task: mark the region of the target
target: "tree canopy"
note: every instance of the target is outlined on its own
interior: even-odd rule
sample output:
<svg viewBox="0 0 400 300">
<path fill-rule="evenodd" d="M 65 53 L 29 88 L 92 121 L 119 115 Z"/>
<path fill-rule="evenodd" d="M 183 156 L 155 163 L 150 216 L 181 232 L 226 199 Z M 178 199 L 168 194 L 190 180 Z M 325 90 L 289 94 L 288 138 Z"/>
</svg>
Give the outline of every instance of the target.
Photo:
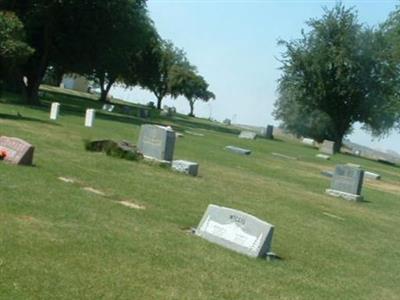
<svg viewBox="0 0 400 300">
<path fill-rule="evenodd" d="M 336 146 L 336 150 L 340 149 L 344 136 L 350 132 L 354 122 L 364 123 L 365 128 L 377 135 L 385 133 L 399 121 L 398 100 L 399 79 L 397 69 L 389 60 L 388 54 L 384 51 L 386 42 L 380 31 L 362 27 L 357 20 L 357 15 L 352 9 L 348 9 L 338 3 L 332 10 L 326 10 L 321 19 L 312 19 L 306 23 L 311 29 L 307 33 L 302 30 L 302 38 L 296 40 L 279 42 L 287 49 L 283 54 L 282 65 L 282 75 L 279 81 L 279 97 L 275 105 L 275 116 L 283 122 L 283 126 L 297 134 L 302 134 L 303 128 L 297 129 L 298 122 L 305 121 L 310 125 L 306 131 L 309 135 L 313 136 L 313 124 L 321 117 L 327 128 L 317 130 L 315 136 L 334 139 Z M 291 113 L 295 114 L 294 119 Z"/>
</svg>

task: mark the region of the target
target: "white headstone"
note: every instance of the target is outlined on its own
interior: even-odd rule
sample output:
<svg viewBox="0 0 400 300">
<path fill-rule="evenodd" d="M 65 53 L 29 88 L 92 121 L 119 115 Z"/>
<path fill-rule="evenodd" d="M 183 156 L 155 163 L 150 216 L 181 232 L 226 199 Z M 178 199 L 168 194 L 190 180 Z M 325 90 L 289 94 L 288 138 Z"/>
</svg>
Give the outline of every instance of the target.
<svg viewBox="0 0 400 300">
<path fill-rule="evenodd" d="M 95 109 L 87 109 L 86 111 L 85 122 L 85 126 L 88 127 L 92 127 L 94 123 L 95 117 Z"/>
<path fill-rule="evenodd" d="M 309 138 L 303 138 L 302 143 L 310 146 L 315 147 L 316 143 L 313 139 Z"/>
<path fill-rule="evenodd" d="M 254 257 L 265 257 L 270 252 L 274 226 L 251 215 L 238 210 L 214 205 L 209 205 L 196 231 L 197 235 L 211 242 L 215 243 L 232 250 Z"/>
<path fill-rule="evenodd" d="M 239 136 L 239 138 L 244 139 L 252 139 L 252 140 L 256 138 L 256 134 L 255 132 L 247 131 L 242 131 Z"/>
<path fill-rule="evenodd" d="M 55 102 L 51 104 L 50 119 L 53 120 L 57 120 L 59 115 L 60 103 Z"/>
<path fill-rule="evenodd" d="M 177 170 L 175 171 L 179 172 L 194 176 L 197 176 L 198 172 L 199 164 L 195 162 L 188 161 L 182 160 L 174 160 L 172 163 L 172 169 Z"/>
</svg>

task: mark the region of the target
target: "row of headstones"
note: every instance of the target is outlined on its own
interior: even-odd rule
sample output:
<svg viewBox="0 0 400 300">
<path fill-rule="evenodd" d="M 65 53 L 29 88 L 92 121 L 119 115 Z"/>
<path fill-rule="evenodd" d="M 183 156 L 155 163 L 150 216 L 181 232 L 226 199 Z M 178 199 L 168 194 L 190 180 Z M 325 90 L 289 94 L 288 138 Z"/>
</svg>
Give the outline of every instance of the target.
<svg viewBox="0 0 400 300">
<path fill-rule="evenodd" d="M 85 115 L 85 123 L 84 123 L 86 127 L 92 127 L 94 124 L 96 112 L 95 109 L 87 109 Z M 55 102 L 51 104 L 50 115 L 50 120 L 56 121 L 57 120 L 58 120 L 60 112 L 60 103 Z"/>
<path fill-rule="evenodd" d="M 249 139 L 253 140 L 256 139 L 257 135 L 257 133 L 252 131 L 244 130 L 246 131 L 241 131 L 239 135 L 239 138 L 244 139 Z M 264 130 L 262 130 L 261 136 L 267 139 L 272 139 L 274 138 L 273 133 L 274 128 L 272 125 L 268 125 Z"/>
</svg>

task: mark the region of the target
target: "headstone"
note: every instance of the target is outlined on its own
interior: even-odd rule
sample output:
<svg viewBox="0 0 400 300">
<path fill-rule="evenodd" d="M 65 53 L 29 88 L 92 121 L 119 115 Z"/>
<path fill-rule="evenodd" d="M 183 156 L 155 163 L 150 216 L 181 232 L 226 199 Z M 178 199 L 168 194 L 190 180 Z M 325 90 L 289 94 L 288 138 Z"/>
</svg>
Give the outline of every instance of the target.
<svg viewBox="0 0 400 300">
<path fill-rule="evenodd" d="M 176 136 L 174 131 L 170 128 L 165 127 L 161 126 L 153 125 L 146 124 L 141 126 L 141 128 L 138 145 L 139 151 L 141 151 L 145 157 L 152 158 L 161 161 L 167 161 L 171 162 L 173 158 Z"/>
<path fill-rule="evenodd" d="M 140 108 L 139 111 L 139 117 L 141 118 L 145 118 L 145 119 L 150 117 L 150 110 L 146 108 Z"/>
<path fill-rule="evenodd" d="M 266 129 L 265 136 L 265 138 L 269 139 L 273 139 L 274 137 L 273 138 L 273 133 L 274 127 L 272 125 L 268 125 Z"/>
<path fill-rule="evenodd" d="M 274 226 L 251 215 L 238 210 L 214 205 L 209 205 L 197 228 L 195 234 L 207 240 L 237 252 L 253 257 L 265 257 L 271 250 L 271 246 L 274 228 Z"/>
<path fill-rule="evenodd" d="M 255 132 L 247 131 L 241 131 L 240 136 L 239 134 L 239 138 L 244 139 L 250 139 L 254 140 L 256 138 L 256 134 Z"/>
<path fill-rule="evenodd" d="M 179 172 L 194 176 L 197 176 L 198 172 L 199 164 L 195 162 L 188 161 L 182 160 L 174 160 L 172 163 L 172 169 L 173 169 Z"/>
<path fill-rule="evenodd" d="M 251 150 L 241 148 L 233 146 L 226 146 L 225 149 L 233 153 L 239 154 L 242 155 L 249 155 L 251 154 Z"/>
<path fill-rule="evenodd" d="M 303 138 L 302 141 L 303 144 L 308 145 L 314 147 L 315 147 L 316 143 L 313 139 L 307 138 Z"/>
<path fill-rule="evenodd" d="M 94 123 L 95 117 L 95 110 L 93 109 L 87 109 L 86 111 L 85 122 L 85 126 L 88 127 L 92 127 Z"/>
<path fill-rule="evenodd" d="M 319 150 L 321 152 L 329 155 L 333 155 L 334 153 L 334 147 L 335 143 L 333 141 L 325 140 L 324 140 L 322 145 L 321 146 Z"/>
<path fill-rule="evenodd" d="M 321 154 L 317 154 L 316 157 L 321 159 L 328 160 L 330 159 L 330 156 L 329 155 Z"/>
<path fill-rule="evenodd" d="M 366 179 L 375 180 L 379 180 L 381 179 L 381 175 L 379 174 L 367 171 L 364 172 L 364 176 Z"/>
<path fill-rule="evenodd" d="M 364 174 L 363 170 L 359 168 L 356 168 L 345 165 L 337 165 L 332 179 L 330 188 L 325 191 L 330 195 L 343 198 L 349 200 L 361 201 L 362 199 L 361 193 Z"/>
<path fill-rule="evenodd" d="M 102 110 L 109 112 L 113 112 L 113 111 L 115 107 L 114 105 L 110 104 L 104 104 L 102 108 Z"/>
<path fill-rule="evenodd" d="M 20 165 L 32 165 L 34 152 L 34 148 L 32 145 L 21 139 L 11 137 L 1 136 L 0 139 L 0 152 L 4 152 L 5 154 L 4 160 L 13 164 Z"/>
<path fill-rule="evenodd" d="M 57 120 L 59 115 L 60 105 L 60 103 L 55 102 L 51 104 L 50 119 L 53 120 Z"/>
</svg>

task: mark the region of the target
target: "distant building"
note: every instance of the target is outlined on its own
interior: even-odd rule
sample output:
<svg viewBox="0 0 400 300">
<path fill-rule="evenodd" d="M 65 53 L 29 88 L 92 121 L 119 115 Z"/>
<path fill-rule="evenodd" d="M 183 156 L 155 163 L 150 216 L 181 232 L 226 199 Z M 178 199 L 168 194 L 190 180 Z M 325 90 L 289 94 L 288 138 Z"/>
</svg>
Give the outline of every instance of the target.
<svg viewBox="0 0 400 300">
<path fill-rule="evenodd" d="M 88 92 L 89 85 L 89 81 L 84 77 L 76 74 L 65 74 L 63 78 L 62 82 L 60 86 L 66 89 L 69 89 L 81 92 Z"/>
</svg>

